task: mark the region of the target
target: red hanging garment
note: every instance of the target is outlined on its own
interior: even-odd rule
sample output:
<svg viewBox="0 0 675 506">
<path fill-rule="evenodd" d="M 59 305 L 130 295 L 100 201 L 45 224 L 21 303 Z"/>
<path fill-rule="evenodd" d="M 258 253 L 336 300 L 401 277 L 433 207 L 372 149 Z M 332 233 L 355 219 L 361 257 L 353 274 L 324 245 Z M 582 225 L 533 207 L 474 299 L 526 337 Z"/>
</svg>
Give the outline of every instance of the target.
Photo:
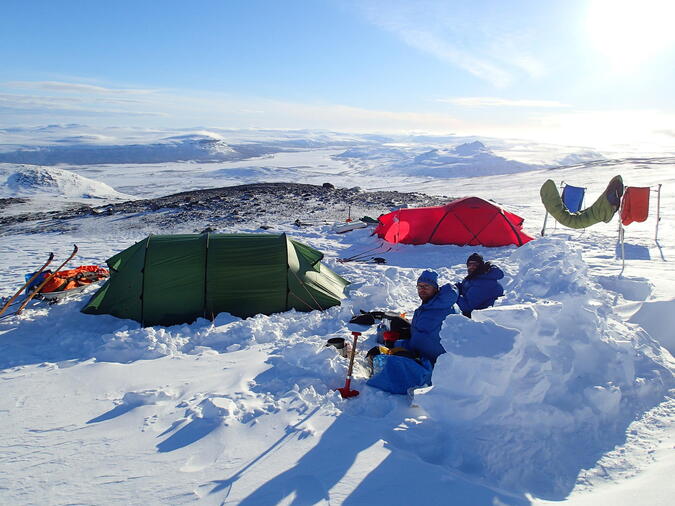
<svg viewBox="0 0 675 506">
<path fill-rule="evenodd" d="M 621 220 L 623 225 L 626 226 L 633 222 L 643 222 L 648 218 L 649 209 L 650 187 L 626 187 L 623 197 L 621 207 Z"/>
</svg>

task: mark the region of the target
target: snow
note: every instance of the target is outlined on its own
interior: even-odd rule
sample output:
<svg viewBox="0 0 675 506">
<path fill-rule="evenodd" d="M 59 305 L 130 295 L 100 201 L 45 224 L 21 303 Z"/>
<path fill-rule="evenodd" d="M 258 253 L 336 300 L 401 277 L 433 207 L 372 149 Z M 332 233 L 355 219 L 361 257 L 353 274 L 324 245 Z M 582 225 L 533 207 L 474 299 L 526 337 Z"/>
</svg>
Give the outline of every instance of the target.
<svg viewBox="0 0 675 506">
<path fill-rule="evenodd" d="M 509 288 L 517 293 L 512 305 L 504 305 L 477 313 L 475 322 L 457 315 L 447 318 L 441 340 L 448 353 L 440 357 L 434 371 L 434 388 L 416 398 L 432 419 L 441 421 L 456 438 L 455 455 L 446 455 L 451 461 L 464 460 L 461 466 L 481 466 L 483 474 L 509 488 L 524 488 L 540 496 L 558 497 L 567 493 L 578 473 L 596 457 L 595 452 L 621 437 L 630 421 L 645 407 L 658 403 L 672 385 L 672 357 L 642 330 L 623 324 L 602 298 L 607 297 L 588 280 L 587 270 L 580 256 L 569 251 L 564 240 L 540 239 L 522 247 L 510 257 L 519 263 L 519 270 Z"/>
<path fill-rule="evenodd" d="M 16 166 L 8 165 L 4 167 L 0 164 L 0 197 L 32 197 L 37 195 L 55 197 L 67 197 L 71 199 L 89 199 L 128 200 L 133 197 L 116 191 L 106 184 L 57 168 L 45 168 L 37 166 Z"/>
<path fill-rule="evenodd" d="M 525 230 L 538 238 L 520 248 L 397 245 L 379 253 L 388 264 L 340 263 L 336 260 L 378 245 L 367 228 L 337 235 L 329 223 L 299 229 L 283 218 L 274 227 L 326 253 L 325 263 L 352 283 L 342 305 L 323 312 L 288 312 L 243 320 L 222 312 L 213 322 L 201 319 L 190 325 L 141 328 L 136 322 L 78 312 L 94 288 L 50 306 L 38 302 L 21 315 L 0 319 L 0 500 L 4 503 L 98 503 L 317 504 L 340 503 L 456 504 L 666 504 L 673 493 L 674 348 L 675 268 L 669 260 L 675 249 L 674 159 L 667 157 L 580 162 L 572 167 L 527 170 L 477 177 L 471 165 L 463 177 L 449 178 L 421 170 L 392 175 L 386 168 L 407 158 L 430 152 L 426 159 L 446 165 L 446 155 L 472 158 L 490 151 L 489 143 L 462 146 L 468 139 L 429 149 L 406 141 L 395 147 L 373 137 L 304 132 L 251 133 L 246 142 L 268 145 L 289 141 L 297 147 L 260 158 L 234 161 L 100 164 L 41 167 L 0 164 L 7 181 L 12 174 L 35 174 L 3 185 L 3 196 L 27 198 L 21 209 L 43 209 L 43 193 L 69 201 L 116 200 L 122 192 L 135 198 L 256 181 L 295 181 L 462 196 L 474 195 L 494 200 L 525 218 Z M 492 309 L 475 312 L 472 321 L 456 314 L 447 318 L 441 334 L 446 351 L 435 367 L 432 387 L 416 391 L 413 397 L 391 395 L 368 387 L 364 358 L 357 360 L 353 386 L 361 394 L 344 401 L 334 389 L 343 385 L 348 362 L 323 344 L 331 337 L 351 338 L 346 321 L 360 309 L 390 309 L 412 314 L 419 301 L 413 286 L 422 269 L 435 268 L 444 282 L 458 281 L 465 273 L 464 260 L 475 250 L 504 269 L 505 297 Z M 658 243 L 654 243 L 655 209 L 647 222 L 626 227 L 627 267 L 620 278 L 621 261 L 615 257 L 616 221 L 576 232 L 550 223 L 546 237 L 539 238 L 544 212 L 537 191 L 547 177 L 588 187 L 587 201 L 593 201 L 614 174 L 622 174 L 627 185 L 645 186 L 663 183 Z M 0 295 L 11 295 L 23 276 L 37 265 L 51 248 L 62 259 L 74 242 L 80 245 L 79 263 L 100 263 L 150 232 L 142 215 L 118 219 L 80 218 L 62 229 L 0 232 Z M 145 145 L 207 141 L 240 144 L 243 134 L 203 129 L 197 132 L 149 132 Z M 85 127 L 47 127 L 50 136 L 87 135 Z M 374 328 L 365 332 L 357 347 L 361 354 L 374 345 Z M 181 232 L 201 224 L 186 223 L 154 233 Z M 224 225 L 222 231 L 256 231 L 256 226 Z M 26 145 L 38 132 L 13 133 Z"/>
</svg>

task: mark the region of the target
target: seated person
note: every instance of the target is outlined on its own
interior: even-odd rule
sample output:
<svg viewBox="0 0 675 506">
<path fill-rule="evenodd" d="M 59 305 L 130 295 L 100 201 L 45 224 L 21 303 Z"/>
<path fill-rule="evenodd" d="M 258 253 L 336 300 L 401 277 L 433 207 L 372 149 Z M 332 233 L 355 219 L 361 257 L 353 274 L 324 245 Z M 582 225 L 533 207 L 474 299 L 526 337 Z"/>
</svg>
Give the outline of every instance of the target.
<svg viewBox="0 0 675 506">
<path fill-rule="evenodd" d="M 417 291 L 422 304 L 415 310 L 411 324 L 411 338 L 402 344 L 408 349 L 419 354 L 434 364 L 438 356 L 446 352 L 440 343 L 440 332 L 443 322 L 448 315 L 455 312 L 453 305 L 457 299 L 457 295 L 451 284 L 445 284 L 439 288 L 438 281 L 438 273 L 426 269 L 417 280 Z"/>
<path fill-rule="evenodd" d="M 477 253 L 474 253 L 468 257 L 466 264 L 468 273 L 463 280 L 455 285 L 457 287 L 459 295 L 457 299 L 457 304 L 465 317 L 471 318 L 471 314 L 473 310 L 484 309 L 493 305 L 497 298 L 504 295 L 504 291 L 502 285 L 497 281 L 504 277 L 503 271 L 489 262 L 484 262 L 483 257 Z"/>
<path fill-rule="evenodd" d="M 389 354 L 380 354 L 381 347 L 372 348 L 368 355 L 372 364 L 373 373 L 367 384 L 391 393 L 400 394 L 409 393 L 411 389 L 431 384 L 431 373 L 437 357 L 445 352 L 440 342 L 440 332 L 443 322 L 448 315 L 455 312 L 453 305 L 458 297 L 452 286 L 448 284 L 438 287 L 438 273 L 426 269 L 418 279 L 417 290 L 422 303 L 415 311 L 410 327 L 410 339 L 396 341 L 397 347 L 391 349 Z"/>
</svg>

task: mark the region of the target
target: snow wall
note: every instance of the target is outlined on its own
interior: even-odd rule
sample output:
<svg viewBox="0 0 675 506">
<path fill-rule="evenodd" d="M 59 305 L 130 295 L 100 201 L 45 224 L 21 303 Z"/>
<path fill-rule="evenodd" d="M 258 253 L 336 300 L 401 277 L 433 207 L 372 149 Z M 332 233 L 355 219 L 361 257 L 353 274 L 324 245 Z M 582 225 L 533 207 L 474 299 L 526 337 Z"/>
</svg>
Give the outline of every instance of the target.
<svg viewBox="0 0 675 506">
<path fill-rule="evenodd" d="M 659 402 L 673 383 L 673 357 L 639 326 L 622 322 L 612 311 L 610 295 L 589 279 L 588 270 L 580 255 L 571 251 L 563 241 L 537 240 L 520 248 L 510 257 L 519 268 L 510 285 L 506 305 L 474 313 L 474 321 L 454 314 L 446 320 L 442 332 L 442 342 L 447 352 L 438 359 L 433 376 L 433 387 L 417 394 L 416 400 L 428 413 L 438 432 L 450 434 L 451 441 L 443 463 L 516 491 L 529 491 L 541 497 L 560 499 L 569 493 L 581 469 L 593 466 L 602 453 L 623 440 L 626 428 L 638 414 Z"/>
</svg>

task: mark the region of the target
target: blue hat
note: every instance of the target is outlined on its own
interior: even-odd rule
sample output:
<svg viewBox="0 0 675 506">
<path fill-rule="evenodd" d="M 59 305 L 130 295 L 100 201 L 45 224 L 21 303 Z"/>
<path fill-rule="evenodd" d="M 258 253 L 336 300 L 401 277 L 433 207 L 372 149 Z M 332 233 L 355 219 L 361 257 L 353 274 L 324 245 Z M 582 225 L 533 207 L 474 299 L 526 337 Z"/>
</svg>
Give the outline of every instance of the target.
<svg viewBox="0 0 675 506">
<path fill-rule="evenodd" d="M 421 283 L 425 283 L 433 286 L 438 288 L 438 275 L 435 271 L 429 270 L 424 270 L 416 282 Z"/>
</svg>

